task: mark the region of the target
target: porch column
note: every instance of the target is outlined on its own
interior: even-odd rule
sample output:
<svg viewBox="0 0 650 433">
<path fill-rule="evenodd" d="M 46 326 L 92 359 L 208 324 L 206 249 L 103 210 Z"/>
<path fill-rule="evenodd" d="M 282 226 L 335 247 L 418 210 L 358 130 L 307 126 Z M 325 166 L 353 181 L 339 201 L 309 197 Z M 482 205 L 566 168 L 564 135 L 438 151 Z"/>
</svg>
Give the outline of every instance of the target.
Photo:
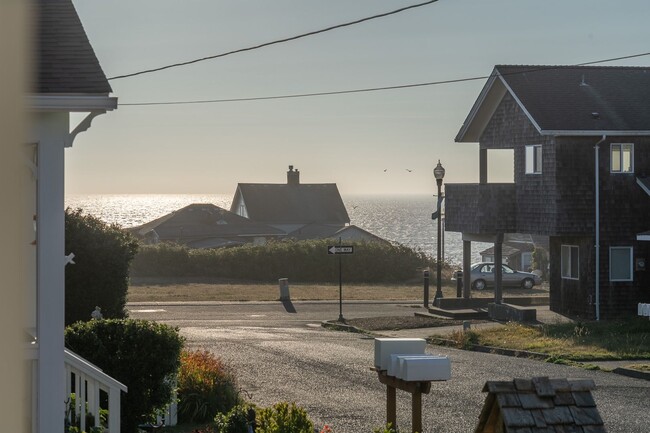
<svg viewBox="0 0 650 433">
<path fill-rule="evenodd" d="M 64 330 L 64 313 L 65 305 L 64 280 L 64 140 L 43 138 L 38 144 L 37 218 L 37 333 L 39 348 L 38 364 L 37 433 L 64 432 L 63 418 L 65 406 Z"/>
<path fill-rule="evenodd" d="M 494 262 L 495 266 L 494 270 L 495 284 L 495 304 L 502 304 L 502 251 L 503 233 L 497 233 L 494 244 Z"/>
<path fill-rule="evenodd" d="M 471 241 L 463 240 L 463 295 L 464 299 L 469 299 L 470 295 L 471 285 L 470 287 L 471 280 L 470 276 L 471 268 Z"/>
<path fill-rule="evenodd" d="M 488 156 L 487 153 L 487 149 L 479 149 L 479 183 L 483 185 L 488 183 L 488 179 L 487 160 Z"/>
</svg>

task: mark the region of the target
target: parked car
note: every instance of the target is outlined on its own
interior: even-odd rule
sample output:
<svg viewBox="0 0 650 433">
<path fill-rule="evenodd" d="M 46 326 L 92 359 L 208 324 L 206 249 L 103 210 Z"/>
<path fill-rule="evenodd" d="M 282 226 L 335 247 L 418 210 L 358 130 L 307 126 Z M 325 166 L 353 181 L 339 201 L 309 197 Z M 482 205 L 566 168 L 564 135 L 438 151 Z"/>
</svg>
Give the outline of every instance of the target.
<svg viewBox="0 0 650 433">
<path fill-rule="evenodd" d="M 531 289 L 536 285 L 540 285 L 542 281 L 541 277 L 534 273 L 513 270 L 513 269 L 506 265 L 502 265 L 502 283 L 503 287 L 520 287 L 526 289 Z M 494 271 L 495 263 L 487 262 L 472 264 L 470 275 L 470 284 L 473 290 L 484 290 L 489 286 L 494 287 L 495 282 Z M 454 276 L 457 278 L 463 276 L 463 271 L 457 271 Z"/>
</svg>

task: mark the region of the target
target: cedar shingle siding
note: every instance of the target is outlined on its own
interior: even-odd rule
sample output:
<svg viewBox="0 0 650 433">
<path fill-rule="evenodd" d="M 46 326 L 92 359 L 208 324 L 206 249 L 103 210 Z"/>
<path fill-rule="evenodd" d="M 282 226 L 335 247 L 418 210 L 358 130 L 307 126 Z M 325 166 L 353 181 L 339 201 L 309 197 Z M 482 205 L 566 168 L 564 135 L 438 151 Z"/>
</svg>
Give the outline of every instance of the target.
<svg viewBox="0 0 650 433">
<path fill-rule="evenodd" d="M 650 302 L 650 277 L 647 271 L 634 271 L 631 282 L 609 282 L 609 246 L 632 246 L 634 258 L 650 259 L 650 242 L 636 241 L 636 234 L 650 230 L 650 197 L 637 183 L 637 178 L 650 175 L 650 72 L 644 68 L 611 67 L 561 68 L 539 72 L 507 75 L 530 67 L 496 66 L 495 71 L 501 74 L 509 86 L 503 97 L 496 102 L 488 121 L 483 126 L 477 113 L 487 113 L 491 108 L 483 106 L 488 90 L 503 85 L 499 78 L 488 83 L 477 103 L 457 138 L 458 142 L 478 139 L 480 149 L 514 149 L 514 184 L 446 184 L 447 230 L 489 235 L 498 232 L 545 235 L 550 237 L 550 285 L 551 309 L 562 313 L 589 318 L 595 316 L 595 213 L 594 146 L 606 130 L 608 134 L 599 151 L 600 200 L 600 311 L 603 318 L 635 314 L 637 302 Z M 610 173 L 610 143 L 634 143 L 634 173 Z M 561 244 L 579 245 L 580 255 L 580 279 L 570 280 L 561 278 Z M 525 145 L 542 145 L 542 174 L 525 174 Z M 577 136 L 575 131 L 582 131 L 586 136 Z M 617 137 L 614 131 L 625 132 Z"/>
</svg>

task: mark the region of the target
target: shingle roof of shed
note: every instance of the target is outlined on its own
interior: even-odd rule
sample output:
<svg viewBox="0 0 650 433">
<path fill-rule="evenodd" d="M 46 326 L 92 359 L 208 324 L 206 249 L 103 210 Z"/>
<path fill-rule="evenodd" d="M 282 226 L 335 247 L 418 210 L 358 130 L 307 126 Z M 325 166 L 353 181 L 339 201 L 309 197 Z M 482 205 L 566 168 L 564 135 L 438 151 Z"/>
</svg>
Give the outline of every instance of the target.
<svg viewBox="0 0 650 433">
<path fill-rule="evenodd" d="M 576 433 L 606 433 L 604 425 L 590 391 L 596 387 L 592 380 L 550 379 L 546 377 L 538 377 L 531 379 L 515 379 L 511 381 L 490 381 L 486 383 L 483 391 L 488 393 L 475 433 L 480 433 L 495 428 L 499 423 L 503 423 L 504 432 L 549 433 L 571 432 Z"/>
<path fill-rule="evenodd" d="M 249 218 L 256 221 L 279 224 L 306 223 L 342 224 L 351 222 L 339 192 L 336 184 L 301 184 L 297 185 L 279 184 L 253 184 L 239 183 L 238 192 L 243 196 Z"/>
<path fill-rule="evenodd" d="M 34 91 L 39 94 L 99 94 L 106 95 L 113 92 L 93 50 L 71 0 L 37 0 L 37 57 L 36 61 L 37 75 Z"/>
<path fill-rule="evenodd" d="M 512 91 L 542 130 L 592 130 L 619 131 L 650 130 L 650 68 L 644 67 L 563 66 L 559 67 L 512 66 L 498 65 L 494 68 L 503 78 Z M 591 113 L 599 113 L 596 120 Z"/>
</svg>

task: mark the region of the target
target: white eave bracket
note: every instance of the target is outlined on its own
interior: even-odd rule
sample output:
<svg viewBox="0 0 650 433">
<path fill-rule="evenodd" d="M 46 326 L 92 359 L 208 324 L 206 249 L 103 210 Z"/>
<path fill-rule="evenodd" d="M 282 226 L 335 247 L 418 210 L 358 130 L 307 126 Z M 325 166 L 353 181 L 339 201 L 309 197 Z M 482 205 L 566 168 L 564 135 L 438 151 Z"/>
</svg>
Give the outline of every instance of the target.
<svg viewBox="0 0 650 433">
<path fill-rule="evenodd" d="M 84 132 L 89 129 L 91 125 L 94 118 L 106 112 L 105 110 L 91 111 L 69 134 L 65 141 L 65 148 L 72 147 L 74 140 L 79 133 Z"/>
</svg>

